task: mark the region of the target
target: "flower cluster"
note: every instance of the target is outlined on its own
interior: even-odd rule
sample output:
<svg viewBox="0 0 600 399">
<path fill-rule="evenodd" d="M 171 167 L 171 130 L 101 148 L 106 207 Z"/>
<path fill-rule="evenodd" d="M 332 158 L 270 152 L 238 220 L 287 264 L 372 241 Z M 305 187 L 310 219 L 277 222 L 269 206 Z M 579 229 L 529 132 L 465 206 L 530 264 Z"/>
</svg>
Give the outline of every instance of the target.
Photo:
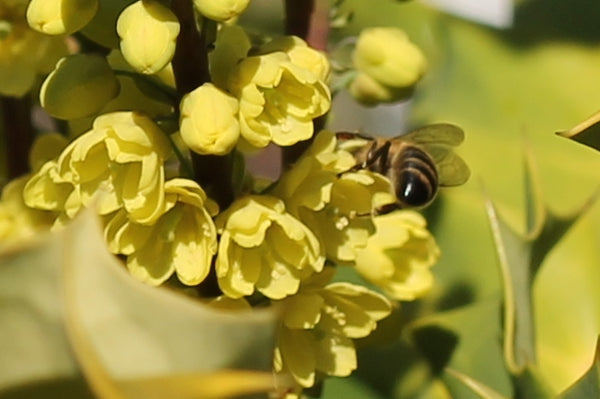
<svg viewBox="0 0 600 399">
<path fill-rule="evenodd" d="M 187 13 L 156 0 L 137 0 L 125 7 L 111 24 L 106 24 L 102 1 L 76 2 L 31 0 L 26 14 L 31 28 L 48 35 L 67 35 L 92 25 L 85 33 L 93 41 L 99 25 L 117 34 L 110 50 L 100 54 L 73 54 L 60 60 L 41 86 L 40 103 L 51 116 L 67 121 L 69 141 L 46 134 L 46 152 L 34 145 L 32 173 L 5 186 L 0 204 L 0 237 L 23 237 L 43 228 L 61 229 L 85 208 L 94 209 L 102 221 L 108 249 L 121 258 L 132 276 L 150 285 L 199 286 L 199 293 L 207 285 L 223 294 L 212 302 L 218 308 L 270 303 L 283 308 L 274 357 L 276 371 L 290 373 L 299 389 L 310 387 L 327 375 L 348 376 L 357 366 L 353 340 L 369 335 L 393 307 L 390 299 L 411 300 L 423 295 L 433 283 L 430 269 L 440 254 L 422 216 L 407 209 L 377 216 L 380 206 L 396 202 L 392 183 L 383 175 L 357 167 L 355 156 L 341 145 L 333 131 L 315 129 L 315 120 L 328 113 L 333 95 L 328 85 L 331 72 L 328 57 L 296 36 L 253 39 L 234 21 L 249 5 L 249 1 L 193 0 Z M 271 145 L 286 147 L 308 140 L 307 149 L 273 182 L 261 184 L 237 165 L 246 153 Z M 356 61 L 358 69 L 387 87 L 409 86 L 422 73 L 420 64 L 411 65 L 391 77 L 395 59 L 386 59 L 377 67 L 366 49 L 373 39 L 366 38 L 357 44 Z M 351 267 L 381 293 L 361 285 L 336 280 L 336 267 Z M 176 54 L 203 52 L 203 64 L 186 70 Z M 183 71 L 200 71 L 191 88 Z M 202 34 L 190 37 L 189 27 L 199 23 Z M 202 49 L 184 47 L 200 39 Z"/>
<path fill-rule="evenodd" d="M 193 150 L 201 154 L 223 154 L 229 152 L 238 142 L 239 137 L 246 146 L 261 148 L 272 142 L 281 146 L 288 146 L 313 137 L 313 119 L 326 113 L 330 107 L 331 95 L 326 82 L 329 72 L 328 63 L 325 55 L 311 48 L 302 40 L 296 37 L 285 37 L 272 40 L 257 49 L 254 55 L 247 55 L 250 48 L 249 39 L 239 27 L 224 27 L 219 33 L 212 57 L 211 68 L 218 73 L 214 83 L 205 83 L 185 96 L 181 102 L 181 132 L 183 140 Z"/>
</svg>

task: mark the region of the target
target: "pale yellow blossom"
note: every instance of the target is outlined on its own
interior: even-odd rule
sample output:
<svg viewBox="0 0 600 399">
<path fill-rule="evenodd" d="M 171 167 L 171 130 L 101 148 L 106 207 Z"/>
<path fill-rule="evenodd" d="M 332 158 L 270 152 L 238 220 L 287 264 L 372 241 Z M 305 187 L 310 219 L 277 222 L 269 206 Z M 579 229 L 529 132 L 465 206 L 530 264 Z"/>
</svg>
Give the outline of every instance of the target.
<svg viewBox="0 0 600 399">
<path fill-rule="evenodd" d="M 418 212 L 406 210 L 402 210 L 383 215 L 379 215 L 374 218 L 376 232 L 368 238 L 366 247 L 358 250 L 355 263 L 357 271 L 368 281 L 384 290 L 387 295 L 398 300 L 413 300 L 425 294 L 431 287 L 433 283 L 433 276 L 429 268 L 438 260 L 440 252 L 431 233 L 426 228 L 426 221 Z"/>
<path fill-rule="evenodd" d="M 268 298 L 279 299 L 297 292 L 301 280 L 322 269 L 325 261 L 318 240 L 306 226 L 287 212 L 283 202 L 275 197 L 254 195 L 240 198 L 228 209 L 217 217 L 216 223 L 221 235 L 216 263 L 216 271 L 219 285 L 226 295 L 236 298 L 252 294 L 256 289 Z"/>
<path fill-rule="evenodd" d="M 325 268 L 323 272 L 314 275 L 303 283 L 298 293 L 281 301 L 284 310 L 281 324 L 278 331 L 274 362 L 276 371 L 290 372 L 298 384 L 304 387 L 310 387 L 316 382 L 319 373 L 335 376 L 347 376 L 357 367 L 356 356 L 353 339 L 368 336 L 376 327 L 378 321 L 388 316 L 391 310 L 391 304 L 385 297 L 362 286 L 343 282 L 329 283 L 334 271 L 334 268 Z"/>
<path fill-rule="evenodd" d="M 165 185 L 165 211 L 152 225 L 145 225 L 133 222 L 124 208 L 109 216 L 106 224 L 105 233 L 109 248 L 113 253 L 127 255 L 127 266 L 133 276 L 140 280 L 152 285 L 159 285 L 175 273 L 180 281 L 187 285 L 197 285 L 205 279 L 211 267 L 212 258 L 217 249 L 216 230 L 211 216 L 217 213 L 217 205 L 208 198 L 200 186 L 192 180 L 178 178 L 167 181 Z"/>
<path fill-rule="evenodd" d="M 271 142 L 281 146 L 288 146 L 313 136 L 313 119 L 325 114 L 330 109 L 331 97 L 329 88 L 319 75 L 311 70 L 294 63 L 289 54 L 280 50 L 271 53 L 247 57 L 239 62 L 230 79 L 228 88 L 240 101 L 239 119 L 241 136 L 253 147 L 264 147 Z"/>
<path fill-rule="evenodd" d="M 99 213 L 103 215 L 111 213 L 123 207 L 133 221 L 145 224 L 153 223 L 165 210 L 164 193 L 164 162 L 171 152 L 170 145 L 159 127 L 150 119 L 144 115 L 132 112 L 116 112 L 103 115 L 95 119 L 92 129 L 80 136 L 65 148 L 57 159 L 47 162 L 27 183 L 24 193 L 26 205 L 34 208 L 57 211 L 69 219 L 74 217 L 82 207 L 86 207 L 94 203 Z"/>
<path fill-rule="evenodd" d="M 290 170 L 284 173 L 272 192 L 283 199 L 291 213 L 308 226 L 320 240 L 329 260 L 341 263 L 353 262 L 356 255 L 356 250 L 365 246 L 368 238 L 374 231 L 371 213 L 381 204 L 395 201 L 391 185 L 388 179 L 378 174 L 365 170 L 355 172 L 349 171 L 356 162 L 350 153 L 336 147 L 336 139 L 331 132 L 323 131 L 318 134 L 311 146 Z"/>
</svg>

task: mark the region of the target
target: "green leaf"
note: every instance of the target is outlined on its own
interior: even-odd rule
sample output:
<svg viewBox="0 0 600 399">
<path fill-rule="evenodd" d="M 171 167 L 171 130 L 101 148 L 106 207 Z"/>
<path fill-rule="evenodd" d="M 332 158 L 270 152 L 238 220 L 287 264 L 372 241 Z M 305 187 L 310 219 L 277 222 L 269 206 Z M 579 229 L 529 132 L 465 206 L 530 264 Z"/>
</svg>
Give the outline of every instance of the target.
<svg viewBox="0 0 600 399">
<path fill-rule="evenodd" d="M 273 383 L 271 364 L 276 314 L 272 309 L 252 312 L 229 312 L 214 310 L 198 301 L 165 289 L 151 287 L 135 281 L 115 258 L 107 252 L 98 222 L 88 213 L 63 231 L 44 236 L 0 255 L 0 321 L 4 327 L 0 331 L 0 390 L 13 392 L 20 386 L 24 393 L 39 380 L 56 381 L 78 379 L 85 385 L 80 376 L 84 375 L 96 395 L 104 397 L 148 397 L 149 386 L 160 397 L 215 397 L 269 390 Z M 209 381 L 224 381 L 219 390 Z"/>
<path fill-rule="evenodd" d="M 459 380 L 471 389 L 482 398 L 491 399 L 505 399 L 506 397 L 497 392 L 486 385 L 470 377 L 469 376 L 451 368 L 446 368 L 446 372 Z"/>
<path fill-rule="evenodd" d="M 478 396 L 470 385 L 456 379 L 456 373 L 460 373 L 501 395 L 513 398 L 510 377 L 507 372 L 503 361 L 501 344 L 499 338 L 502 333 L 499 317 L 501 307 L 499 299 L 490 299 L 456 309 L 438 313 L 417 320 L 408 327 L 407 333 L 417 349 L 428 359 L 428 363 L 432 366 L 433 375 L 437 375 L 445 385 L 452 397 L 469 398 Z"/>
<path fill-rule="evenodd" d="M 585 399 L 589 398 L 600 397 L 600 337 L 597 342 L 594 357 L 592 364 L 586 373 L 558 397 L 561 399 Z"/>
<path fill-rule="evenodd" d="M 90 116 L 98 112 L 111 100 L 119 94 L 119 82 L 105 57 L 95 54 L 75 54 L 63 58 L 57 63 L 55 69 L 48 75 L 43 84 L 40 93 L 40 101 L 45 110 L 54 117 L 62 119 L 75 119 Z"/>
<path fill-rule="evenodd" d="M 591 199 L 582 207 L 568 216 L 558 217 L 552 213 L 544 206 L 537 176 L 535 172 L 531 154 L 527 151 L 525 171 L 525 190 L 526 220 L 527 232 L 523 235 L 516 232 L 500 217 L 490 200 L 487 205 L 489 218 L 492 229 L 504 284 L 504 354 L 508 369 L 515 375 L 519 375 L 526 369 L 536 364 L 535 334 L 532 301 L 532 288 L 535 277 L 545 257 L 571 226 L 589 207 L 593 201 Z"/>
<path fill-rule="evenodd" d="M 574 127 L 566 131 L 558 132 L 557 134 L 598 150 L 600 150 L 600 112 L 599 111 Z"/>
</svg>

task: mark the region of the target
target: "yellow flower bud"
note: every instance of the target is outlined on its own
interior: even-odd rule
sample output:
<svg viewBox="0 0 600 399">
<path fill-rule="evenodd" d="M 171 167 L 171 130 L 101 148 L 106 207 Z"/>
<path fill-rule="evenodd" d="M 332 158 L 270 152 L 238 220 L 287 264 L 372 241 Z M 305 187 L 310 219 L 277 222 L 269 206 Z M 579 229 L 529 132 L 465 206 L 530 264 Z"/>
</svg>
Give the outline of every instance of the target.
<svg viewBox="0 0 600 399">
<path fill-rule="evenodd" d="M 410 41 L 405 32 L 400 29 L 392 27 L 365 28 L 359 36 L 353 56 L 354 65 L 358 72 L 357 79 L 361 80 L 354 84 L 353 93 L 359 95 L 358 99 L 369 102 L 386 101 L 395 101 L 400 99 L 408 93 L 408 89 L 412 88 L 424 75 L 427 65 L 426 59 L 420 49 Z M 374 99 L 367 99 L 370 93 L 374 95 Z"/>
<path fill-rule="evenodd" d="M 318 240 L 306 226 L 285 211 L 284 203 L 275 197 L 254 195 L 245 197 L 238 200 L 228 209 L 217 217 L 216 223 L 221 235 L 216 263 L 216 271 L 219 285 L 224 293 L 233 299 L 252 294 L 256 289 L 269 298 L 280 299 L 297 292 L 301 280 L 323 268 L 324 260 Z"/>
<path fill-rule="evenodd" d="M 27 9 L 27 21 L 32 28 L 44 34 L 53 35 L 70 34 L 79 30 L 85 26 L 94 16 L 98 9 L 98 0 L 31 0 Z"/>
<path fill-rule="evenodd" d="M 348 90 L 351 95 L 357 100 L 367 105 L 374 105 L 378 103 L 384 103 L 396 101 L 409 97 L 413 90 L 412 87 L 400 89 L 393 88 L 383 85 L 365 73 L 358 73 L 350 83 Z"/>
<path fill-rule="evenodd" d="M 117 33 L 121 39 L 120 47 L 124 57 L 135 70 L 145 74 L 153 74 L 164 68 L 172 59 L 175 51 L 176 41 L 180 28 L 178 20 L 171 10 L 155 0 L 140 0 L 128 6 L 119 16 L 117 23 Z"/>
<path fill-rule="evenodd" d="M 368 281 L 383 289 L 386 294 L 395 299 L 402 300 L 413 300 L 421 296 L 429 290 L 433 282 L 433 278 L 430 268 L 438 259 L 440 252 L 433 237 L 426 229 L 425 219 L 418 213 L 413 211 L 403 210 L 374 217 L 376 233 L 368 238 L 366 247 L 358 250 L 356 257 L 356 270 Z"/>
<path fill-rule="evenodd" d="M 119 94 L 119 83 L 113 71 L 104 57 L 94 54 L 75 54 L 63 58 L 57 63 L 55 68 L 45 80 L 40 91 L 40 101 L 45 110 L 54 117 L 62 119 L 75 119 L 93 115 L 99 112 L 105 105 L 109 101 Z"/>
<path fill-rule="evenodd" d="M 230 152 L 238 141 L 239 135 L 239 124 L 237 119 L 238 103 L 236 99 L 210 83 L 206 83 L 184 96 L 180 105 L 180 131 L 181 137 L 185 143 L 192 151 L 202 154 L 224 155 Z"/>
<path fill-rule="evenodd" d="M 194 5 L 198 12 L 200 12 L 203 16 L 216 21 L 225 21 L 238 16 L 243 13 L 249 4 L 250 0 L 194 0 Z"/>
</svg>

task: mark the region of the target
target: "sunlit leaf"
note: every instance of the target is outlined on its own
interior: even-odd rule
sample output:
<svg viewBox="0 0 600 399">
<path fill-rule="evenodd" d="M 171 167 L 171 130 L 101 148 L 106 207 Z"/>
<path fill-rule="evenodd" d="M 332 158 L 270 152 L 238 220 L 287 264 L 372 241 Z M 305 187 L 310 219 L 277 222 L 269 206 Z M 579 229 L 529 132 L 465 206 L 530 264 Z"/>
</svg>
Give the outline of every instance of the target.
<svg viewBox="0 0 600 399">
<path fill-rule="evenodd" d="M 220 397 L 269 390 L 275 385 L 271 371 L 272 346 L 276 313 L 271 310 L 252 312 L 227 312 L 214 310 L 195 300 L 167 290 L 150 287 L 135 281 L 107 250 L 96 219 L 87 214 L 59 233 L 51 234 L 2 254 L 0 258 L 0 320 L 4 326 L 0 331 L 0 391 L 25 393 L 43 379 L 52 385 L 68 388 L 71 384 L 58 384 L 59 381 L 69 381 L 83 374 L 97 395 L 104 397 L 150 397 L 147 392 L 152 386 L 158 397 Z M 213 383 L 199 383 L 208 380 L 224 382 L 219 387 Z"/>
<path fill-rule="evenodd" d="M 600 111 L 567 131 L 558 132 L 557 134 L 598 150 L 600 150 Z"/>
<path fill-rule="evenodd" d="M 535 278 L 545 257 L 572 225 L 588 208 L 593 199 L 569 216 L 558 217 L 548 210 L 543 203 L 541 191 L 531 156 L 527 151 L 525 171 L 525 190 L 526 222 L 527 230 L 525 234 L 518 234 L 499 216 L 492 202 L 488 201 L 488 215 L 496 244 L 496 249 L 504 284 L 504 356 L 508 368 L 514 376 L 517 390 L 526 397 L 525 393 L 533 391 L 540 398 L 540 393 L 548 390 L 532 371 L 537 362 L 532 299 L 532 289 Z"/>
<path fill-rule="evenodd" d="M 585 399 L 589 398 L 600 397 L 600 337 L 596 344 L 594 359 L 588 371 L 569 388 L 559 396 L 562 399 Z"/>
</svg>

